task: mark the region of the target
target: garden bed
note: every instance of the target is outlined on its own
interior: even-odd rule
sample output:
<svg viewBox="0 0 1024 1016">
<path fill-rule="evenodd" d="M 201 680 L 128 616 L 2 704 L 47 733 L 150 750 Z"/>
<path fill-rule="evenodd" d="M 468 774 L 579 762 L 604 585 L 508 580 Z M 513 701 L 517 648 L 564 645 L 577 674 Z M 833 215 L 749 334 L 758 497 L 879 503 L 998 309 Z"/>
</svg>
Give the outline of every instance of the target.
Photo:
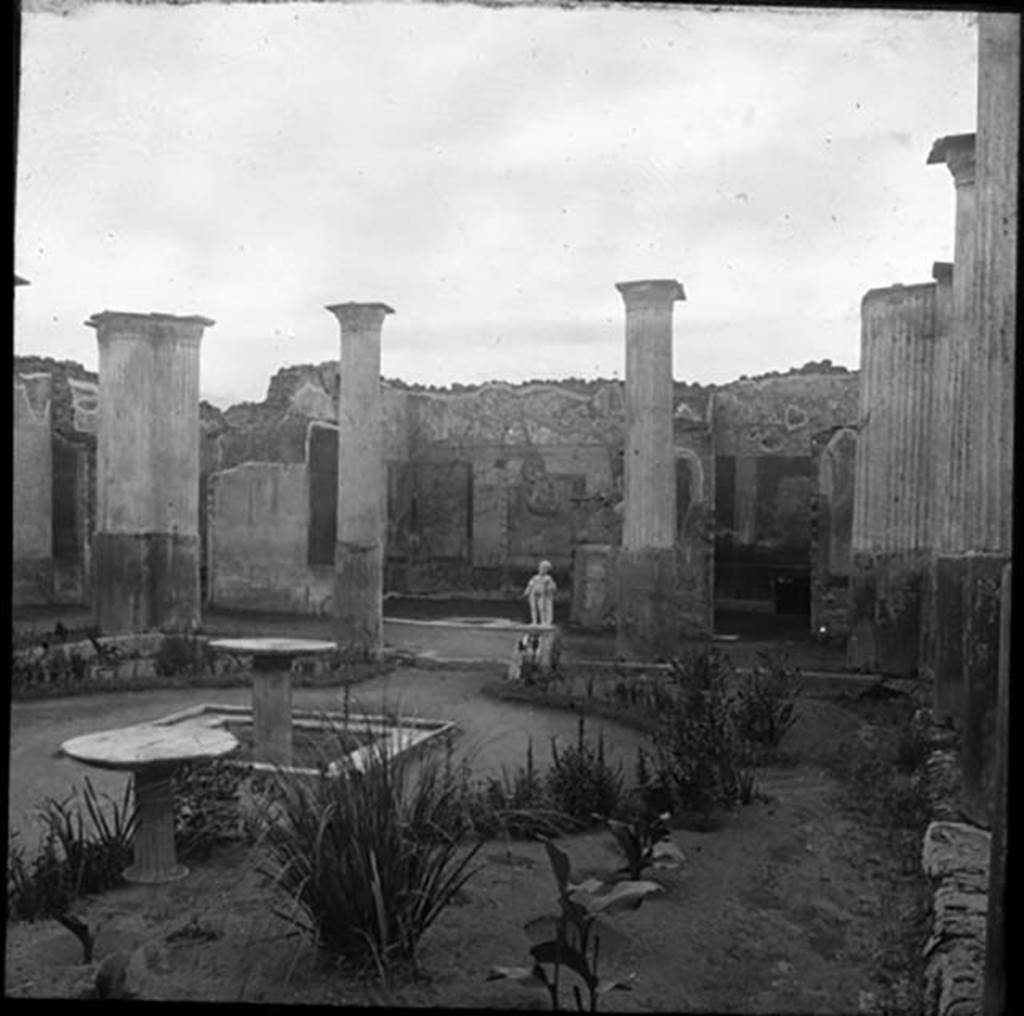
<svg viewBox="0 0 1024 1016">
<path fill-rule="evenodd" d="M 828 752 L 853 761 L 887 760 L 904 719 L 887 699 L 867 710 L 802 699 L 799 720 L 781 746 L 797 756 L 790 765 L 758 768 L 758 792 L 750 805 L 726 813 L 713 831 L 673 830 L 672 837 L 689 859 L 681 870 L 654 874 L 664 887 L 639 909 L 617 915 L 622 941 L 608 944 L 609 974 L 635 977 L 633 990 L 604 999 L 602 1011 L 913 1012 L 922 938 L 916 908 L 923 877 L 894 852 L 885 822 L 906 812 L 853 809 L 848 798 L 884 787 L 885 770 L 855 771 L 856 781 L 822 766 Z M 220 847 L 182 883 L 160 887 L 125 886 L 82 902 L 82 916 L 98 929 L 97 958 L 119 949 L 130 957 L 129 986 L 142 999 L 487 1009 L 546 1008 L 546 997 L 506 981 L 487 982 L 491 966 L 527 963 L 525 922 L 552 909 L 556 887 L 541 843 L 495 839 L 477 857 L 483 867 L 421 941 L 418 977 L 396 967 L 385 983 L 357 974 L 313 947 L 288 920 L 289 900 L 274 900 L 255 870 L 253 848 L 241 843 Z M 365 701 L 403 687 L 421 715 L 435 708 L 457 718 L 465 739 L 474 740 L 474 731 L 495 735 L 492 759 L 516 765 L 531 736 L 543 761 L 550 731 L 571 744 L 575 718 L 533 704 L 500 703 L 479 694 L 490 675 L 398 673 L 365 690 Z M 96 968 L 81 966 L 81 951 L 73 936 L 51 921 L 8 923 L 7 992 L 22 997 L 77 997 L 90 987 Z M 603 877 L 622 862 L 612 837 L 606 830 L 560 837 L 577 878 Z M 605 736 L 631 769 L 633 733 L 612 725 Z M 874 736 L 860 737 L 866 720 Z M 23 766 L 24 752 L 11 757 Z"/>
</svg>

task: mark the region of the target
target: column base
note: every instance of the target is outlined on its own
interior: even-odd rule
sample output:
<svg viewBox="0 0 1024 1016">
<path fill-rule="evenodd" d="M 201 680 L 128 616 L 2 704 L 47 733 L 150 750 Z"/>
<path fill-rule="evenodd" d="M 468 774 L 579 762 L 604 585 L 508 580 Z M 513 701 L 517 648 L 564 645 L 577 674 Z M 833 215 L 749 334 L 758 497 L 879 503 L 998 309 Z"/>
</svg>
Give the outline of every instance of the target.
<svg viewBox="0 0 1024 1016">
<path fill-rule="evenodd" d="M 963 653 L 964 617 L 964 590 L 967 570 L 966 557 L 941 555 L 933 562 L 931 615 L 928 624 L 932 631 L 933 718 L 938 722 L 952 722 L 956 728 L 962 730 L 964 695 Z"/>
<path fill-rule="evenodd" d="M 669 659 L 679 653 L 683 640 L 677 590 L 677 560 L 675 548 L 623 549 L 617 555 L 617 631 L 616 650 L 619 655 L 637 659 Z"/>
<path fill-rule="evenodd" d="M 126 633 L 156 629 L 167 632 L 188 632 L 196 630 L 200 624 L 199 536 L 161 533 L 129 534 L 96 533 L 94 540 L 94 601 L 98 627 L 106 634 Z"/>
<path fill-rule="evenodd" d="M 851 582 L 851 630 L 848 645 L 848 661 L 852 667 L 896 677 L 910 677 L 917 673 L 919 660 L 921 579 L 924 568 L 923 555 L 915 553 L 860 554 L 856 555 Z"/>
<path fill-rule="evenodd" d="M 1002 571 L 1011 559 L 1006 555 L 973 554 L 967 556 L 964 592 L 963 658 L 964 666 L 963 736 L 961 743 L 961 766 L 963 774 L 963 811 L 971 821 L 985 828 L 991 828 L 995 785 L 995 746 L 1000 644 Z"/>
<path fill-rule="evenodd" d="M 378 659 L 382 648 L 383 557 L 381 544 L 363 545 L 339 541 L 335 548 L 336 573 L 334 591 L 335 637 L 340 651 L 353 658 Z"/>
</svg>

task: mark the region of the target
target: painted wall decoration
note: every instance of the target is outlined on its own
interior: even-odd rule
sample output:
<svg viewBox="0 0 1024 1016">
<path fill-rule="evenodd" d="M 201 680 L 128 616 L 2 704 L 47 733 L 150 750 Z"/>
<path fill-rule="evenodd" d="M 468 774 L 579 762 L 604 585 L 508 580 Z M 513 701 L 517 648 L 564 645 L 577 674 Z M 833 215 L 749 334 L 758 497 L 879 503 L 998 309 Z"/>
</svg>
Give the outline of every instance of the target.
<svg viewBox="0 0 1024 1016">
<path fill-rule="evenodd" d="M 613 563 L 614 551 L 621 541 L 624 385 L 618 380 L 586 382 L 572 379 L 557 383 L 503 384 L 431 390 L 397 381 L 382 380 L 382 422 L 388 477 L 386 520 L 387 579 L 390 591 L 516 592 L 541 557 L 553 561 L 562 596 L 570 594 L 577 547 L 612 548 L 591 553 L 588 615 L 606 615 L 609 605 L 594 585 Z M 677 382 L 674 411 L 679 538 L 702 605 L 716 579 L 707 557 L 718 545 L 732 548 L 738 568 L 771 567 L 783 561 L 809 568 L 811 510 L 825 485 L 834 519 L 826 557 L 838 568 L 844 552 L 847 438 L 839 439 L 829 453 L 831 481 L 821 480 L 813 436 L 856 418 L 856 373 L 796 373 L 705 387 Z M 332 568 L 336 503 L 338 362 L 283 367 L 270 380 L 265 399 L 220 409 L 203 402 L 200 407 L 200 535 L 209 565 L 230 542 L 224 528 L 240 525 L 236 502 L 209 498 L 220 476 L 244 465 L 275 466 L 276 483 L 301 486 L 286 496 L 303 506 L 282 517 L 271 510 L 258 538 L 272 540 L 272 527 L 281 525 L 284 542 L 302 559 L 254 580 L 267 604 L 293 603 L 295 609 L 321 610 L 330 590 L 317 577 Z M 52 373 L 52 428 L 73 449 L 54 458 L 50 470 L 59 494 L 53 520 L 60 530 L 60 559 L 80 569 L 77 587 L 84 590 L 89 564 L 98 386 L 96 376 L 75 364 L 20 357 L 18 369 Z M 217 587 L 222 602 L 255 603 L 239 580 Z M 272 588 L 275 580 L 310 590 L 297 598 Z M 724 590 L 728 587 L 728 561 L 717 561 Z M 241 542 L 258 554 L 258 543 L 250 532 Z M 208 525 L 220 525 L 216 545 L 209 540 Z M 233 473 L 231 490 L 243 481 Z"/>
</svg>

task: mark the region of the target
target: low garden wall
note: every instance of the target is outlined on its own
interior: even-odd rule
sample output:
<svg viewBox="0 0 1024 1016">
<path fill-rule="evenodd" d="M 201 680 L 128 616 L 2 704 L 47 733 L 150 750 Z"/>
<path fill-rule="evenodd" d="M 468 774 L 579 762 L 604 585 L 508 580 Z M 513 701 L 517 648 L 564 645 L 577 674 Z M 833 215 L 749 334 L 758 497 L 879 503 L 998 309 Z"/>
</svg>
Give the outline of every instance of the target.
<svg viewBox="0 0 1024 1016">
<path fill-rule="evenodd" d="M 924 967 L 923 1008 L 924 1016 L 968 1016 L 982 1011 L 988 907 L 988 892 L 991 836 L 988 831 L 962 821 L 960 805 L 962 784 L 955 732 L 931 722 L 931 710 L 922 710 L 918 716 L 931 749 L 921 770 L 931 818 L 922 842 L 921 866 L 931 885 L 931 905 L 929 936 L 923 950 Z"/>
<path fill-rule="evenodd" d="M 12 652 L 10 692 L 13 699 L 28 699 L 98 692 L 195 685 L 217 687 L 248 684 L 251 680 L 251 656 L 212 652 L 208 643 L 219 636 L 149 632 L 121 636 L 88 637 L 82 640 L 31 645 Z M 388 670 L 399 660 L 386 659 L 379 663 L 345 660 L 341 653 L 296 660 L 291 667 L 295 684 L 351 683 Z"/>
</svg>

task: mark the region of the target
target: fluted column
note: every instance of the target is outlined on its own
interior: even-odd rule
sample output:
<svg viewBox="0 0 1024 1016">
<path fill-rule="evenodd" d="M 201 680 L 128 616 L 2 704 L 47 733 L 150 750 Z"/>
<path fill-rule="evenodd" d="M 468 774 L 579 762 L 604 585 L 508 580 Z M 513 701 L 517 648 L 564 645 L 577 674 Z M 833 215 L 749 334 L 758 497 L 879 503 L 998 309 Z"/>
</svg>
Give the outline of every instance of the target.
<svg viewBox="0 0 1024 1016">
<path fill-rule="evenodd" d="M 1013 489 L 1013 443 L 1016 329 L 1020 39 L 1020 16 L 985 13 L 979 15 L 978 131 L 977 135 L 975 253 L 970 302 L 974 338 L 965 402 L 968 431 L 966 474 L 965 536 L 967 566 L 964 587 L 964 692 L 962 756 L 965 813 L 976 823 L 990 825 L 994 808 L 993 771 L 997 680 L 1001 637 L 999 627 L 1001 577 L 1012 551 Z"/>
<path fill-rule="evenodd" d="M 948 352 L 942 361 L 943 375 L 935 379 L 942 394 L 941 404 L 945 411 L 936 439 L 936 489 L 942 491 L 935 533 L 940 553 L 961 551 L 964 546 L 964 510 L 967 499 L 965 482 L 966 476 L 968 429 L 967 415 L 964 411 L 968 370 L 970 365 L 973 330 L 970 298 L 975 256 L 975 134 L 961 134 L 936 139 L 928 157 L 928 165 L 945 164 L 951 173 L 955 188 L 955 225 L 952 282 L 952 317 L 948 343 Z"/>
<path fill-rule="evenodd" d="M 946 164 L 955 186 L 954 258 L 945 331 L 936 362 L 935 386 L 937 394 L 933 424 L 935 456 L 934 481 L 936 516 L 932 529 L 933 551 L 928 571 L 929 596 L 925 597 L 930 616 L 925 621 L 925 629 L 935 631 L 923 669 L 933 680 L 933 715 L 940 720 L 952 719 L 959 725 L 963 692 L 962 630 L 965 571 L 965 515 L 970 497 L 967 476 L 971 437 L 969 425 L 968 380 L 973 361 L 975 328 L 972 323 L 971 286 L 975 266 L 976 166 L 976 135 L 962 134 L 937 138 L 928 157 L 928 165 Z"/>
<path fill-rule="evenodd" d="M 189 631 L 198 627 L 200 616 L 198 503 L 199 497 L 199 349 L 204 330 L 215 322 L 203 317 L 103 311 L 84 323 L 97 331 L 99 367 L 94 605 L 98 626 L 107 633 L 144 630 Z"/>
<path fill-rule="evenodd" d="M 851 628 L 848 653 L 853 666 L 895 675 L 909 675 L 916 671 L 920 638 L 920 592 L 932 494 L 931 477 L 932 452 L 928 445 L 931 405 L 932 371 L 936 333 L 936 283 L 871 290 L 862 299 L 862 336 L 860 414 L 861 431 L 855 454 L 855 498 L 852 543 L 854 567 L 851 579 Z"/>
<path fill-rule="evenodd" d="M 338 493 L 334 607 L 338 647 L 357 656 L 375 657 L 380 653 L 382 630 L 383 558 L 384 521 L 382 511 L 386 480 L 383 456 L 380 385 L 381 331 L 385 316 L 395 312 L 384 303 L 344 303 L 326 307 L 340 323 L 339 445 Z"/>
<path fill-rule="evenodd" d="M 624 507 L 622 549 L 619 560 L 618 630 L 619 652 L 632 656 L 649 658 L 673 653 L 678 643 L 680 626 L 676 602 L 676 472 L 673 422 L 672 327 L 674 302 L 685 299 L 683 288 L 677 280 L 648 280 L 615 284 L 626 305 L 626 432 L 624 474 Z"/>
</svg>

